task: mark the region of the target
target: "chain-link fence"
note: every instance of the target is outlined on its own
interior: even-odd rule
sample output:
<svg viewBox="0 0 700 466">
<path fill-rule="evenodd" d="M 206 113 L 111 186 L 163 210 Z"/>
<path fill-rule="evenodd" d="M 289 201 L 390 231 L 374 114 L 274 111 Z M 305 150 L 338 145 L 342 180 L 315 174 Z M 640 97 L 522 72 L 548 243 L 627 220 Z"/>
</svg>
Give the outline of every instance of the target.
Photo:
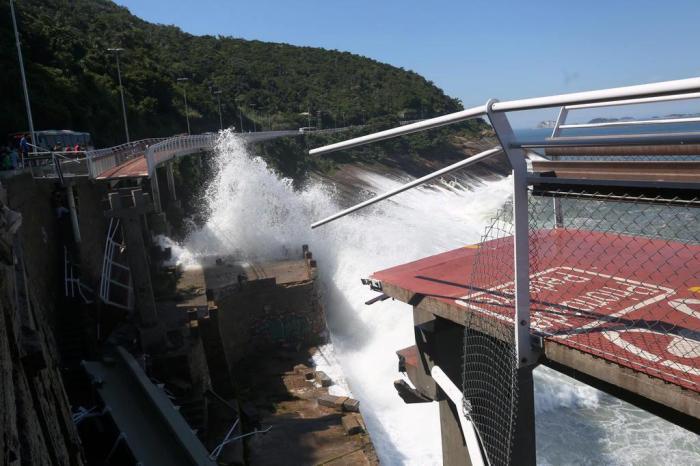
<svg viewBox="0 0 700 466">
<path fill-rule="evenodd" d="M 533 333 L 631 369 L 695 391 L 700 391 L 700 200 L 581 192 L 545 191 L 529 198 L 529 220 L 530 318 Z M 515 312 L 514 261 L 512 204 L 507 203 L 498 213 L 482 238 L 469 280 L 471 292 L 457 303 L 466 307 L 463 372 L 464 410 L 474 421 L 489 464 L 509 464 L 517 420 L 518 401 L 516 352 L 513 330 Z"/>
<path fill-rule="evenodd" d="M 695 391 L 700 389 L 700 200 L 669 197 L 652 197 L 599 193 L 550 191 L 530 199 L 530 312 L 532 329 L 548 338 L 634 370 Z M 559 214 L 555 215 L 554 199 L 559 203 Z"/>
<path fill-rule="evenodd" d="M 513 327 L 514 305 L 513 274 L 514 267 L 512 205 L 508 202 L 497 214 L 484 234 L 475 257 L 469 284 L 469 294 L 457 303 L 466 307 L 463 364 L 463 392 L 465 403 L 464 409 L 474 424 L 489 464 L 494 465 L 509 464 L 515 431 L 518 405 L 517 374 L 518 367 Z"/>
</svg>

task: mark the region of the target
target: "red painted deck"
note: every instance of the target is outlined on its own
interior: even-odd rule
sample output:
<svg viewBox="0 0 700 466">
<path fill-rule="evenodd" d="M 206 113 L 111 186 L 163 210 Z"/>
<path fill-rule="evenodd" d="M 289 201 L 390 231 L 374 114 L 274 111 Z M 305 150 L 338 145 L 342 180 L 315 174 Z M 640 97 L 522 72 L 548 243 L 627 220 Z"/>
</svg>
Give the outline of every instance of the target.
<svg viewBox="0 0 700 466">
<path fill-rule="evenodd" d="M 105 171 L 99 174 L 96 179 L 101 180 L 120 179 L 125 178 L 148 177 L 148 169 L 145 155 L 140 155 L 129 159 L 123 163 Z"/>
<path fill-rule="evenodd" d="M 531 239 L 531 251 L 537 258 L 531 267 L 531 318 L 533 331 L 545 337 L 545 342 L 558 343 L 700 393 L 700 246 L 635 236 L 560 229 L 538 231 Z M 447 252 L 375 273 L 372 278 L 381 281 L 387 294 L 406 302 L 414 293 L 434 298 L 461 312 L 475 312 L 486 319 L 495 319 L 504 324 L 513 323 L 513 283 L 496 277 L 512 277 L 512 236 Z M 472 276 L 475 256 L 480 253 L 497 260 L 488 260 L 488 272 L 480 269 Z M 479 291 L 471 292 L 470 281 Z"/>
</svg>

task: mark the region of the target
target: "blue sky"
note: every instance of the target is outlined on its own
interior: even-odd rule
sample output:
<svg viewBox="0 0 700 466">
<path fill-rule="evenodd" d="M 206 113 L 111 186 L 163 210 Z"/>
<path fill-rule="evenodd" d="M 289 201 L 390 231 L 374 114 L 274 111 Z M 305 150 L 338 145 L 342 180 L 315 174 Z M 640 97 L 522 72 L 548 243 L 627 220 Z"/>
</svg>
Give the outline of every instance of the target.
<svg viewBox="0 0 700 466">
<path fill-rule="evenodd" d="M 469 106 L 480 104 L 492 97 L 502 100 L 700 76 L 700 1 L 663 0 L 611 1 L 472 1 L 356 0 L 343 2 L 328 0 L 285 1 L 281 0 L 236 1 L 230 0 L 116 0 L 138 16 L 152 22 L 175 25 L 192 34 L 215 34 L 349 51 L 418 72 Z M 526 127 L 550 115 L 537 113 L 517 116 L 516 125 Z M 677 104 L 672 110 L 699 112 L 700 103 Z"/>
</svg>

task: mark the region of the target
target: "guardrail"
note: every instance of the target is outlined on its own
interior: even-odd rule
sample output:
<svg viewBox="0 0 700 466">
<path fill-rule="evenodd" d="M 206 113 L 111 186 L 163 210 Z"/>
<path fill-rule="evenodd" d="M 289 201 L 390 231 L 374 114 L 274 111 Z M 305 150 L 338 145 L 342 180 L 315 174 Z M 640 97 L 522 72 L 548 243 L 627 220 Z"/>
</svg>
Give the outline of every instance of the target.
<svg viewBox="0 0 700 466">
<path fill-rule="evenodd" d="M 34 178 L 55 178 L 62 179 L 65 177 L 76 177 L 87 176 L 87 161 L 85 152 L 62 151 L 51 152 L 46 151 L 34 153 L 24 160 L 25 166 L 28 166 Z"/>
<path fill-rule="evenodd" d="M 149 146 L 153 145 L 165 140 L 167 138 L 148 138 L 108 148 L 94 150 L 86 152 L 89 177 L 94 179 L 100 174 L 110 169 L 122 164 L 133 157 L 144 154 Z"/>
<path fill-rule="evenodd" d="M 178 136 L 166 139 L 159 142 L 148 147 L 146 151 L 146 155 L 149 177 L 153 178 L 154 172 L 157 166 L 173 158 L 191 154 L 208 149 L 214 146 L 218 138 L 218 134 L 212 132 L 211 134 L 193 135 Z"/>
</svg>

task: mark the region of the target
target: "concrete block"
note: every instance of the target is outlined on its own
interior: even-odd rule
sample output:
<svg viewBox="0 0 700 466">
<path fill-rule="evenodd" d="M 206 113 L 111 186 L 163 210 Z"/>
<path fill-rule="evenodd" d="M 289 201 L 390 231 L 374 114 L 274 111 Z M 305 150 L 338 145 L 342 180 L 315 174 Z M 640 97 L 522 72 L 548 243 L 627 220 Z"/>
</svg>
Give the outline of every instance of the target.
<svg viewBox="0 0 700 466">
<path fill-rule="evenodd" d="M 359 408 L 360 404 L 359 400 L 357 400 L 350 398 L 346 398 L 342 405 L 342 409 L 345 411 L 352 412 L 359 412 Z"/>
<path fill-rule="evenodd" d="M 318 403 L 319 405 L 341 410 L 343 409 L 344 402 L 349 398 L 345 397 L 341 397 L 328 394 L 323 394 L 318 399 Z"/>
<path fill-rule="evenodd" d="M 342 420 L 342 424 L 344 429 L 348 435 L 353 435 L 361 433 L 364 431 L 362 425 L 356 415 L 351 414 L 343 416 Z"/>
<path fill-rule="evenodd" d="M 332 379 L 324 372 L 322 371 L 316 371 L 315 375 L 316 381 L 317 382 L 323 387 L 327 387 L 332 385 L 333 383 Z"/>
</svg>

